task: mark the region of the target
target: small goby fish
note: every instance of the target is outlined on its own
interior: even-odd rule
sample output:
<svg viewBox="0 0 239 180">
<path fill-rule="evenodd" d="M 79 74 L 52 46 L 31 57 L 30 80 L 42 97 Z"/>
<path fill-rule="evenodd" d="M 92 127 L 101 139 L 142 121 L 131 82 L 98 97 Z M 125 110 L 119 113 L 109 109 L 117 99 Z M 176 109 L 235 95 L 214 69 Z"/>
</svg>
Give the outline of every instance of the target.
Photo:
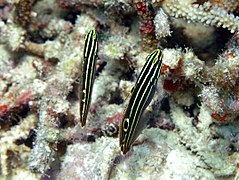
<svg viewBox="0 0 239 180">
<path fill-rule="evenodd" d="M 141 117 L 144 111 L 151 101 L 155 92 L 157 81 L 160 75 L 162 64 L 162 57 L 163 57 L 161 49 L 156 49 L 146 58 L 146 62 L 138 78 L 134 87 L 131 92 L 131 96 L 128 105 L 125 110 L 122 121 L 120 126 L 119 141 L 120 148 L 122 153 L 125 154 L 128 152 L 131 146 L 140 133 L 142 121 Z"/>
<path fill-rule="evenodd" d="M 84 42 L 83 59 L 81 63 L 81 78 L 79 94 L 80 104 L 80 118 L 81 126 L 83 127 L 86 123 L 87 116 L 90 104 L 92 91 L 95 76 L 96 62 L 96 57 L 98 49 L 98 45 L 97 34 L 95 30 L 89 30 L 87 34 L 85 35 Z"/>
</svg>

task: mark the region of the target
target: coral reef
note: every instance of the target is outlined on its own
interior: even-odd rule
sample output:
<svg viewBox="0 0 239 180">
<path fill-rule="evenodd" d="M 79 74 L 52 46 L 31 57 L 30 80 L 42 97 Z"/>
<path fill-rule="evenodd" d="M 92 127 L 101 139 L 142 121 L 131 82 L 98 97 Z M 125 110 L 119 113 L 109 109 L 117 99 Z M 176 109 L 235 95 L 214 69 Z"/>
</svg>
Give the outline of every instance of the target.
<svg viewBox="0 0 239 180">
<path fill-rule="evenodd" d="M 0 179 L 7 179 L 123 179 L 208 179 L 239 179 L 239 155 L 238 157 L 239 125 L 238 119 L 239 111 L 239 19 L 238 15 L 239 5 L 238 0 L 186 0 L 182 1 L 176 0 L 87 0 L 55 1 L 4 0 L 0 2 Z M 163 64 L 160 78 L 157 85 L 155 96 L 146 110 L 144 118 L 149 120 L 147 127 L 135 142 L 131 150 L 125 156 L 120 153 L 118 138 L 118 129 L 132 89 L 149 53 L 157 47 L 163 50 Z M 93 92 L 86 127 L 81 128 L 79 121 L 79 102 L 78 93 L 84 36 L 88 30 L 93 28 L 98 32 L 99 48 Z"/>
</svg>

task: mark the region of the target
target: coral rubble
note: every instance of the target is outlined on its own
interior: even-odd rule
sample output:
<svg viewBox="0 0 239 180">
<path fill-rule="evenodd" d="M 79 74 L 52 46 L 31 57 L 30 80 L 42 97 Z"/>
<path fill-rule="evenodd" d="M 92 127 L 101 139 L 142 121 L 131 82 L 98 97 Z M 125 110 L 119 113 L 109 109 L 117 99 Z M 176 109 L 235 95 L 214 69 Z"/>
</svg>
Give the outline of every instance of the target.
<svg viewBox="0 0 239 180">
<path fill-rule="evenodd" d="M 239 110 L 239 4 L 237 0 L 131 0 L 83 0 L 57 1 L 4 0 L 0 2 L 0 179 L 55 179 L 179 179 L 239 179 L 239 124 L 238 120 Z M 150 51 L 159 47 L 163 52 L 163 64 L 161 74 L 153 100 L 142 117 L 149 120 L 147 127 L 135 142 L 132 148 L 126 155 L 121 155 L 118 143 L 118 130 L 130 93 Z M 84 36 L 88 30 L 93 28 L 98 32 L 99 48 L 95 79 L 86 127 L 81 128 L 79 122 L 79 104 L 78 91 L 81 74 L 80 67 L 83 52 Z"/>
</svg>

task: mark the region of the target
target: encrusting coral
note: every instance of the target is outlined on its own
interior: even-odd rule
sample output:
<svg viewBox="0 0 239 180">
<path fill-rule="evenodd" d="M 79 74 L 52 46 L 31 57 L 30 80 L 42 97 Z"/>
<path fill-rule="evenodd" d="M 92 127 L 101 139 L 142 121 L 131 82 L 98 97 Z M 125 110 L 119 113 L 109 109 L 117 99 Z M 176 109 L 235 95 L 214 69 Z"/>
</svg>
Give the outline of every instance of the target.
<svg viewBox="0 0 239 180">
<path fill-rule="evenodd" d="M 28 144 L 25 144 L 21 141 L 28 138 L 30 132 L 36 128 L 36 123 L 37 125 L 38 120 L 37 116 L 34 114 L 29 114 L 27 117 L 22 119 L 19 125 L 17 125 L 13 127 L 8 131 L 4 131 L 2 130 L 0 134 L 1 139 L 0 140 L 0 147 L 1 165 L 1 173 L 4 177 L 10 174 L 15 175 L 13 174 L 21 176 L 21 174 L 27 173 L 34 178 L 40 177 L 40 175 L 38 174 L 34 174 L 28 171 L 28 165 L 26 162 L 26 157 L 28 157 L 31 149 Z"/>
<path fill-rule="evenodd" d="M 207 25 L 208 25 L 226 28 L 230 30 L 232 34 L 233 33 L 237 31 L 239 27 L 239 18 L 230 12 L 232 12 L 238 10 L 238 1 L 234 0 L 227 0 L 222 3 L 215 1 L 205 1 L 201 4 L 196 1 L 190 0 L 183 1 L 175 0 L 168 0 L 163 3 L 164 10 L 169 14 L 178 18 L 178 17 L 182 17 L 188 20 L 188 21 L 197 22 L 201 22 Z"/>
<path fill-rule="evenodd" d="M 221 179 L 237 179 L 239 175 L 238 167 L 239 135 L 238 113 L 239 107 L 239 73 L 239 2 L 235 0 L 184 0 L 122 0 L 118 1 L 104 0 L 39 1 L 19 0 L 2 0 L 0 4 L 0 179 L 17 179 L 26 177 L 33 179 L 49 178 L 66 179 L 120 179 L 134 179 L 138 178 L 149 179 Z M 124 157 L 120 152 L 117 139 L 119 126 L 132 89 L 148 54 L 154 49 L 160 47 L 163 52 L 163 65 L 153 100 L 145 112 L 145 119 L 149 119 L 148 126 L 134 143 L 130 151 Z M 84 36 L 88 30 L 93 28 L 98 32 L 99 47 L 94 86 L 86 127 L 81 129 L 79 122 L 78 86 L 81 75 L 79 70 L 83 52 Z"/>
</svg>

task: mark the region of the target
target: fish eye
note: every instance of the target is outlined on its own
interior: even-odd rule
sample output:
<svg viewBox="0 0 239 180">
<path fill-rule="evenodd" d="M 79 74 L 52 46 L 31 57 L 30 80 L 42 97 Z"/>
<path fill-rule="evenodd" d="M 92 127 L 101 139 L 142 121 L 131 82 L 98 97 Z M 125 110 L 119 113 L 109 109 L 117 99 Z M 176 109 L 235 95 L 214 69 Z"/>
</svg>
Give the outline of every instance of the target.
<svg viewBox="0 0 239 180">
<path fill-rule="evenodd" d="M 129 119 L 128 118 L 124 120 L 123 126 L 123 130 L 126 132 L 128 128 L 129 124 Z"/>
</svg>

